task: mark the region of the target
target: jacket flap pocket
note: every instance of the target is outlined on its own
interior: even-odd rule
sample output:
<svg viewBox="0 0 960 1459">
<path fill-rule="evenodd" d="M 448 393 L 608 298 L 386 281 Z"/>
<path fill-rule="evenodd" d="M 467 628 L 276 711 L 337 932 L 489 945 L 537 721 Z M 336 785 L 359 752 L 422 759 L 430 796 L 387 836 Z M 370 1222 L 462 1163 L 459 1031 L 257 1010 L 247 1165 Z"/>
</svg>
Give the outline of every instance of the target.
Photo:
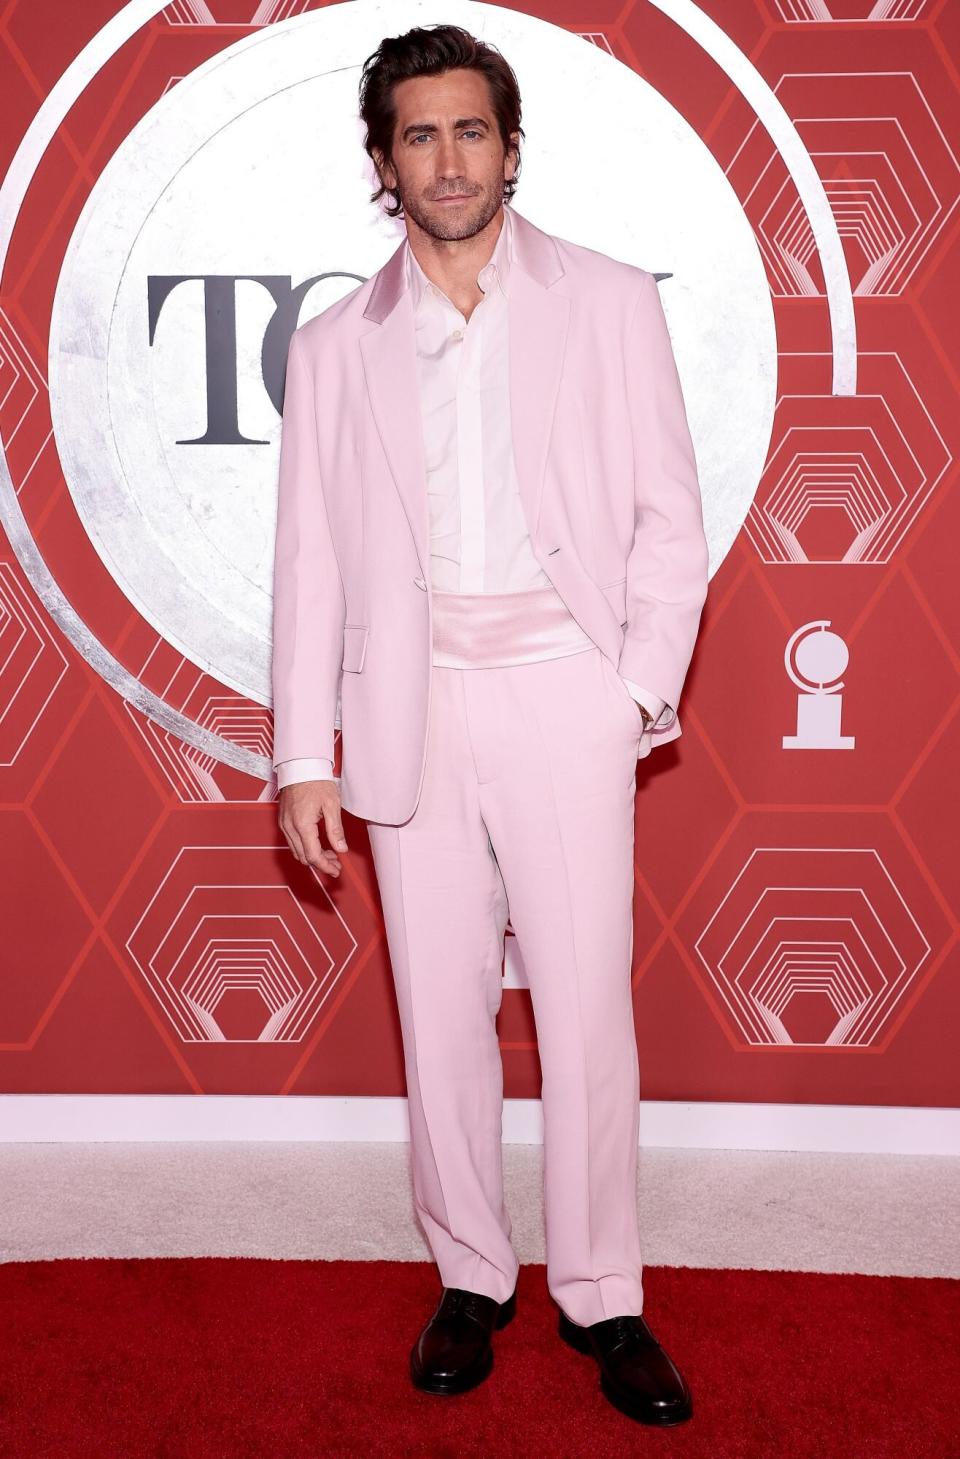
<svg viewBox="0 0 960 1459">
<path fill-rule="evenodd" d="M 358 672 L 362 670 L 364 661 L 368 631 L 368 625 L 357 625 L 345 624 L 344 629 L 344 644 L 342 666 L 345 671 Z"/>
<path fill-rule="evenodd" d="M 612 583 L 603 585 L 601 589 L 612 609 L 620 625 L 624 626 L 627 622 L 626 601 L 626 576 Z"/>
</svg>

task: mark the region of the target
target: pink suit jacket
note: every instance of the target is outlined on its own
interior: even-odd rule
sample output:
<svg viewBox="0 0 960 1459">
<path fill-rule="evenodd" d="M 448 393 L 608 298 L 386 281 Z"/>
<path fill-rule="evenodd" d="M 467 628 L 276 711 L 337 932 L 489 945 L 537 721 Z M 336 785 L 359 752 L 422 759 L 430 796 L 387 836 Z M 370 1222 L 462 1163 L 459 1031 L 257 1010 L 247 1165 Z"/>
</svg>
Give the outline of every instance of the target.
<svg viewBox="0 0 960 1459">
<path fill-rule="evenodd" d="M 423 778 L 432 677 L 432 621 L 428 508 L 411 293 L 404 288 L 406 237 L 378 272 L 293 333 L 289 347 L 281 434 L 273 612 L 274 765 L 298 757 L 334 758 L 335 728 L 342 728 L 341 802 L 345 810 L 368 820 L 399 825 L 415 811 Z M 656 727 L 639 736 L 638 759 L 682 734 L 677 707 L 692 654 L 708 586 L 708 553 L 695 455 L 657 281 L 647 271 L 546 233 L 513 209 L 515 253 L 509 293 L 509 368 L 512 436 L 518 483 L 534 554 L 575 618 L 621 674 L 667 701 Z"/>
</svg>

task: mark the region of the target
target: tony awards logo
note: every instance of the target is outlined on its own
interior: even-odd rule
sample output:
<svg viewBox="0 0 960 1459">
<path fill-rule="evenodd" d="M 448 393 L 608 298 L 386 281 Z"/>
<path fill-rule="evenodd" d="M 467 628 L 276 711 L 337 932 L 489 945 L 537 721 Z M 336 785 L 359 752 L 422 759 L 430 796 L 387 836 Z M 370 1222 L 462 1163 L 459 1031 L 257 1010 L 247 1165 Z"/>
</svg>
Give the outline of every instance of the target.
<svg viewBox="0 0 960 1459">
<path fill-rule="evenodd" d="M 854 749 L 855 737 L 841 735 L 842 696 L 840 692 L 844 686 L 841 676 L 847 668 L 849 656 L 846 644 L 837 633 L 829 631 L 831 620 L 815 620 L 801 626 L 790 638 L 786 646 L 784 660 L 787 673 L 800 692 L 797 704 L 797 727 L 795 735 L 785 735 L 782 740 L 783 749 L 816 749 L 821 750 Z"/>
<path fill-rule="evenodd" d="M 164 50 L 179 78 L 154 100 L 138 93 L 123 111 L 128 130 L 90 185 L 64 252 L 50 318 L 47 385 L 55 446 L 77 520 L 105 575 L 162 643 L 240 699 L 267 709 L 271 703 L 272 597 L 283 361 L 291 331 L 363 286 L 400 245 L 405 227 L 369 203 L 375 176 L 358 131 L 357 84 L 363 62 L 381 42 L 384 10 L 398 28 L 422 23 L 422 0 L 391 0 L 391 4 L 328 5 L 254 28 L 218 49 L 207 26 L 211 54 L 194 67 L 192 51 Z M 777 338 L 769 280 L 742 200 L 711 150 L 666 96 L 600 46 L 516 9 L 449 0 L 444 17 L 473 28 L 481 11 L 485 35 L 525 74 L 543 77 L 538 101 L 551 142 L 537 162 L 536 187 L 517 198 L 523 216 L 555 233 L 667 276 L 663 292 L 697 450 L 712 565 L 721 563 L 744 523 L 769 454 L 777 396 Z M 87 664 L 182 744 L 268 782 L 273 772 L 256 736 L 222 734 L 216 693 L 186 711 L 141 677 L 142 658 L 117 659 L 42 559 L 0 441 L 0 524 L 45 605 Z M 774 91 L 721 27 L 690 5 L 677 7 L 676 29 L 717 59 L 775 140 L 823 260 L 835 345 L 835 388 L 852 394 L 856 357 L 850 286 L 837 227 L 822 185 Z M 47 149 L 77 103 L 95 107 L 101 69 L 151 18 L 177 10 L 209 13 L 203 4 L 172 6 L 162 0 L 115 0 L 113 18 L 86 46 L 37 112 L 0 187 L 0 263 Z M 644 164 L 644 187 L 679 206 L 641 211 L 622 205 L 620 158 L 609 148 L 600 159 L 569 103 L 571 88 L 592 98 L 593 133 L 617 135 Z M 578 156 L 596 175 L 598 195 L 613 201 L 586 220 L 565 182 Z M 84 573 L 79 581 L 98 623 L 104 585 Z M 337 430 L 336 396 L 324 401 L 324 429 Z M 700 247 L 700 219 L 711 219 L 710 251 Z M 304 7 L 260 4 L 260 18 Z M 38 196 L 38 227 L 49 224 Z"/>
</svg>

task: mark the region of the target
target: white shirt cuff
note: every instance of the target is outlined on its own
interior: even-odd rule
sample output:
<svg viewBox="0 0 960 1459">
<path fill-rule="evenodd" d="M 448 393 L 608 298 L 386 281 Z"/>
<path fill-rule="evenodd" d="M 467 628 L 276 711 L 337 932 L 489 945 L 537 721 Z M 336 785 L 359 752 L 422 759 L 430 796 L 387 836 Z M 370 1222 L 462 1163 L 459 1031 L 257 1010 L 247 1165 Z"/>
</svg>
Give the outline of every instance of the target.
<svg viewBox="0 0 960 1459">
<path fill-rule="evenodd" d="M 302 757 L 281 762 L 275 767 L 278 787 L 283 788 L 292 784 L 312 780 L 335 780 L 333 762 L 327 759 Z"/>
<path fill-rule="evenodd" d="M 624 677 L 623 681 L 633 698 L 639 702 L 647 711 L 653 721 L 651 729 L 655 727 L 663 715 L 664 710 L 669 708 L 663 699 L 655 695 L 650 691 Z"/>
</svg>

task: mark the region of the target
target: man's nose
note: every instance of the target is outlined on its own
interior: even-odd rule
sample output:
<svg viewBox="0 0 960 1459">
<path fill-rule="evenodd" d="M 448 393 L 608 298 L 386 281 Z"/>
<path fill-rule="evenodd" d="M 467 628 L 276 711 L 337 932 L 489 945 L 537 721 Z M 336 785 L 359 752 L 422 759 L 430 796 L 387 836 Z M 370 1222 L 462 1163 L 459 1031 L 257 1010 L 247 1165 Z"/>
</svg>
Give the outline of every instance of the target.
<svg viewBox="0 0 960 1459">
<path fill-rule="evenodd" d="M 445 178 L 460 176 L 461 162 L 458 153 L 455 140 L 451 138 L 446 140 L 441 139 L 439 146 L 437 161 L 438 172 Z"/>
</svg>

